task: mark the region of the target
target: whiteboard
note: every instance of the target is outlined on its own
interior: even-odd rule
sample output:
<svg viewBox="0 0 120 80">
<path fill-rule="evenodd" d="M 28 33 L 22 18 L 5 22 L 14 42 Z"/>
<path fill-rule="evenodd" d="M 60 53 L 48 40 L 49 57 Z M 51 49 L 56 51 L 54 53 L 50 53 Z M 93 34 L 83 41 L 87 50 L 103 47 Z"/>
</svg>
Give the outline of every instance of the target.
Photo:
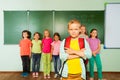
<svg viewBox="0 0 120 80">
<path fill-rule="evenodd" d="M 105 13 L 105 47 L 108 48 L 120 48 L 120 2 L 119 4 L 117 3 L 109 3 L 111 4 L 106 4 Z"/>
</svg>

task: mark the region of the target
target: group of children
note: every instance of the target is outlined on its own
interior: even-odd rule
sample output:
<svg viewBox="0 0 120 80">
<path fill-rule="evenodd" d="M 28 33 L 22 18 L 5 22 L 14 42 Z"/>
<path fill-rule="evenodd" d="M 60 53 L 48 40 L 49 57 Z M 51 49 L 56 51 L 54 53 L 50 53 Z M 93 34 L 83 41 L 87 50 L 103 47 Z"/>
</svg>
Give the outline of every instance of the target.
<svg viewBox="0 0 120 80">
<path fill-rule="evenodd" d="M 92 29 L 90 33 L 90 37 L 88 37 L 86 27 L 79 22 L 78 20 L 74 19 L 75 20 L 71 20 L 68 24 L 68 32 L 70 36 L 66 38 L 61 42 L 59 33 L 54 33 L 53 40 L 50 36 L 50 33 L 48 29 L 44 30 L 44 35 L 42 40 L 40 40 L 40 34 L 39 32 L 35 32 L 33 36 L 34 39 L 32 41 L 30 40 L 31 36 L 31 34 L 28 30 L 24 30 L 22 33 L 22 39 L 20 42 L 20 53 L 22 61 L 23 69 L 23 71 L 22 76 L 27 77 L 30 72 L 30 58 L 32 58 L 32 76 L 34 77 L 38 77 L 39 74 L 41 55 L 42 57 L 43 65 L 44 79 L 50 78 L 50 70 L 51 60 L 53 60 L 54 64 L 54 68 L 55 74 L 54 78 L 56 78 L 58 75 L 60 69 L 62 80 L 85 80 L 86 78 L 86 70 L 84 64 L 87 65 L 88 61 L 89 61 L 90 76 L 90 80 L 94 80 L 94 61 L 95 61 L 97 65 L 98 77 L 99 80 L 102 80 L 102 66 L 99 51 L 100 53 L 100 41 L 98 38 L 98 36 L 97 29 Z"/>
</svg>

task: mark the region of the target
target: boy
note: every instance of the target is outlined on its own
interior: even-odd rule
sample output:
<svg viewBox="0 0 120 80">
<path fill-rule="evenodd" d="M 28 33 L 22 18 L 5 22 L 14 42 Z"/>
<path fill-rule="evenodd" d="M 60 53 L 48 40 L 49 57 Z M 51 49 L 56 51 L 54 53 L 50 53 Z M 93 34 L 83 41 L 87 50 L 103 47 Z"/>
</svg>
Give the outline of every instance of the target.
<svg viewBox="0 0 120 80">
<path fill-rule="evenodd" d="M 68 30 L 70 37 L 67 38 L 62 41 L 60 48 L 60 57 L 62 61 L 62 64 L 65 60 L 66 62 L 62 70 L 62 80 L 81 80 L 86 79 L 85 70 L 84 63 L 82 58 L 90 58 L 92 54 L 90 49 L 89 46 L 89 45 L 84 38 L 79 38 L 80 29 L 81 23 L 77 20 L 71 20 L 68 24 Z"/>
</svg>

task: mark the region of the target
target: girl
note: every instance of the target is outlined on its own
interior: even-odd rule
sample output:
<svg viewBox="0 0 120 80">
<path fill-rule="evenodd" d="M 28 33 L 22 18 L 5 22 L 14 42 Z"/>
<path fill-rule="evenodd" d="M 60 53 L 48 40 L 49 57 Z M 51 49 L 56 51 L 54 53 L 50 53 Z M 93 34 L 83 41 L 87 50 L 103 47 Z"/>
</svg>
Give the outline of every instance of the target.
<svg viewBox="0 0 120 80">
<path fill-rule="evenodd" d="M 88 39 L 87 30 L 85 25 L 81 25 L 80 30 L 80 38 L 83 38 L 87 40 Z M 87 78 L 87 69 L 88 59 L 84 59 L 84 62 L 86 70 L 86 80 Z"/>
<path fill-rule="evenodd" d="M 22 76 L 25 77 L 27 77 L 29 72 L 30 72 L 30 60 L 31 46 L 31 42 L 30 38 L 31 36 L 31 32 L 27 31 L 29 30 L 24 30 L 22 33 L 22 39 L 19 44 L 20 48 L 20 55 L 22 60 L 23 70 Z"/>
<path fill-rule="evenodd" d="M 42 43 L 40 39 L 39 41 L 40 37 L 40 33 L 39 32 L 35 32 L 34 35 L 34 40 L 32 40 L 32 69 L 33 75 L 32 73 L 33 77 L 38 77 L 38 73 L 40 68 L 40 64 L 41 54 L 41 45 Z"/>
<path fill-rule="evenodd" d="M 52 49 L 51 53 L 52 51 L 52 56 L 54 63 L 54 67 L 55 73 L 54 78 L 57 78 L 59 70 L 61 65 L 59 56 L 60 50 L 60 46 L 61 40 L 60 42 L 60 37 L 59 33 L 54 33 L 54 40 L 51 45 L 52 45 Z"/>
<path fill-rule="evenodd" d="M 44 79 L 49 78 L 50 78 L 50 68 L 51 62 L 50 64 L 51 60 L 51 48 L 52 38 L 50 38 L 50 32 L 46 29 L 44 32 L 44 38 L 42 40 L 42 53 L 43 59 L 44 73 Z"/>
<path fill-rule="evenodd" d="M 80 36 L 81 38 L 85 38 L 88 39 L 88 37 L 86 27 L 87 26 L 83 25 L 80 27 Z"/>
<path fill-rule="evenodd" d="M 94 60 L 96 63 L 98 75 L 98 77 L 100 80 L 104 80 L 102 78 L 102 67 L 99 51 L 100 53 L 100 47 L 101 49 L 100 43 L 100 39 L 99 41 L 98 36 L 97 29 L 92 29 L 90 32 L 90 38 L 88 40 L 92 53 L 92 56 L 89 60 L 90 74 L 90 80 L 94 80 Z"/>
</svg>

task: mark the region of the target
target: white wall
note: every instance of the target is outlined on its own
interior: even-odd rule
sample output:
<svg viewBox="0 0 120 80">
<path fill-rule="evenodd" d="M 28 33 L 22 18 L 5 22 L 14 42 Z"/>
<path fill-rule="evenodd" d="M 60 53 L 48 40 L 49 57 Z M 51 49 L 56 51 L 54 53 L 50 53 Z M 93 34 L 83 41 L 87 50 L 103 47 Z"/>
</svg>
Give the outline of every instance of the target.
<svg viewBox="0 0 120 80">
<path fill-rule="evenodd" d="M 17 45 L 4 45 L 4 18 L 3 11 L 6 10 L 104 10 L 104 4 L 108 2 L 112 2 L 114 1 L 115 3 L 120 2 L 120 0 L 1 0 L 0 3 L 0 34 L 0 71 L 20 71 L 22 70 L 21 61 L 19 54 L 19 46 Z M 103 71 L 107 71 L 120 72 L 120 66 L 119 62 L 120 58 L 119 59 L 120 53 L 120 49 L 103 49 L 103 45 L 102 44 L 101 57 L 103 65 Z"/>
</svg>

